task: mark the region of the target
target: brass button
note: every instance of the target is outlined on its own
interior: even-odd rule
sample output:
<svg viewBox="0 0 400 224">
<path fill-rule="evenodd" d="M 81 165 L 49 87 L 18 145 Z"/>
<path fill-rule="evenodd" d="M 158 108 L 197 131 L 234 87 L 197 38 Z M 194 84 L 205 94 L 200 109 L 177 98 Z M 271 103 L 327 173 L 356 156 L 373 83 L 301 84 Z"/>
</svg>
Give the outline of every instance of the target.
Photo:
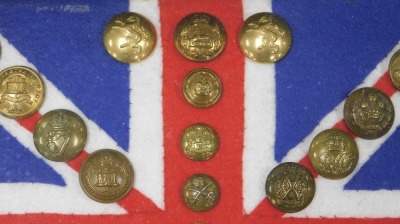
<svg viewBox="0 0 400 224">
<path fill-rule="evenodd" d="M 269 174 L 267 178 L 265 187 L 266 191 L 267 197 L 272 205 L 278 209 L 284 212 L 288 213 L 292 213 L 297 212 L 307 207 L 311 202 L 314 196 L 315 192 L 315 182 L 313 177 L 309 170 L 303 166 L 297 163 L 287 162 L 288 163 L 283 163 L 275 167 Z"/>
<path fill-rule="evenodd" d="M 389 72 L 391 80 L 395 87 L 399 90 L 400 90 L 400 50 L 399 50 L 395 52 L 395 53 L 392 57 L 389 64 Z"/>
<path fill-rule="evenodd" d="M 344 107 L 344 116 L 345 122 L 351 131 L 358 136 L 365 139 L 375 139 L 381 137 L 389 131 L 393 123 L 395 114 L 393 105 L 390 99 L 386 94 L 375 88 L 366 87 L 357 90 L 351 93 L 346 100 Z"/>
<path fill-rule="evenodd" d="M 182 88 L 185 99 L 192 105 L 199 108 L 206 108 L 211 106 L 215 104 L 220 98 L 222 91 L 222 87 L 221 82 L 218 76 L 212 71 L 208 69 L 200 68 L 201 69 L 196 69 L 192 71 L 185 77 Z"/>
<path fill-rule="evenodd" d="M 316 172 L 320 175 L 327 178 L 332 179 L 340 179 L 345 177 L 349 175 L 355 168 L 357 164 L 359 156 L 358 149 L 355 141 L 350 135 L 343 131 L 336 129 L 330 129 L 323 131 L 316 135 L 311 144 L 309 152 L 309 157 L 312 165 Z"/>
<path fill-rule="evenodd" d="M 58 162 L 71 160 L 77 156 L 83 149 L 87 138 L 87 131 L 85 123 L 78 115 L 71 111 L 62 109 L 54 110 L 47 113 L 42 116 L 36 125 L 33 135 L 34 144 L 40 154 L 47 159 Z"/>
<path fill-rule="evenodd" d="M 245 20 L 239 34 L 239 46 L 247 57 L 255 61 L 265 63 L 270 63 L 278 61 L 284 57 L 288 52 L 292 43 L 292 35 L 290 27 L 283 18 L 273 13 L 264 12 L 262 13 L 258 13 L 251 16 Z"/>
<path fill-rule="evenodd" d="M 207 125 L 203 124 L 195 124 L 185 129 L 182 135 L 181 140 L 181 147 L 185 155 L 189 158 L 196 161 L 202 161 L 207 160 L 214 156 L 218 149 L 219 145 L 219 138 L 215 130 Z"/>
<path fill-rule="evenodd" d="M 211 209 L 216 206 L 220 198 L 220 188 L 218 184 L 215 179 L 208 175 L 204 174 L 197 174 L 190 177 L 184 184 L 182 191 L 182 195 L 185 205 L 189 208 L 194 211 L 201 212 L 207 211 Z"/>
<path fill-rule="evenodd" d="M 13 66 L 15 67 L 10 67 L 0 72 L 0 114 L 1 114 L 9 118 L 16 119 L 24 118 L 29 116 L 36 112 L 42 104 L 44 99 L 45 89 L 43 81 L 37 72 L 27 67 L 19 66 Z"/>
<path fill-rule="evenodd" d="M 122 13 L 115 16 L 110 20 L 105 28 L 103 35 L 103 39 L 104 45 L 109 54 L 117 60 L 121 62 L 128 63 L 138 62 L 143 60 L 151 54 L 155 47 L 157 39 L 155 30 L 151 22 L 141 15 L 133 12 L 125 12 L 127 13 Z"/>
<path fill-rule="evenodd" d="M 183 18 L 176 27 L 174 35 L 175 46 L 182 55 L 186 58 L 193 61 L 202 62 L 209 61 L 221 54 L 225 47 L 227 35 L 225 29 L 220 21 L 212 15 L 204 13 L 193 13 Z"/>
<path fill-rule="evenodd" d="M 115 150 L 107 149 L 102 149 L 90 154 L 84 161 L 79 174 L 79 178 L 81 187 L 88 197 L 96 201 L 104 203 L 109 203 L 119 201 L 129 193 L 132 187 L 134 176 L 133 169 L 131 164 L 127 157 L 126 157 L 121 153 Z"/>
</svg>

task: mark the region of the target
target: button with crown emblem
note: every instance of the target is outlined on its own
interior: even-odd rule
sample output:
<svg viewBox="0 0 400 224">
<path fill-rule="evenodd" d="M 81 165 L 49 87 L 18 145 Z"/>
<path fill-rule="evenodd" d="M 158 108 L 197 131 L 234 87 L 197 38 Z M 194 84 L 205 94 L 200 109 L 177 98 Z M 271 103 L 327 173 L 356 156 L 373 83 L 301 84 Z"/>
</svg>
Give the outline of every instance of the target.
<svg viewBox="0 0 400 224">
<path fill-rule="evenodd" d="M 219 138 L 217 133 L 214 129 L 209 126 L 205 124 L 195 124 L 185 129 L 182 135 L 181 140 L 181 146 L 182 150 L 187 157 L 193 160 L 198 161 L 202 161 L 207 160 L 213 157 L 216 153 L 218 149 L 219 145 Z"/>
<path fill-rule="evenodd" d="M 125 197 L 130 191 L 132 187 L 134 176 L 134 172 L 131 163 L 125 155 L 115 150 L 109 149 L 103 149 L 91 153 L 85 160 L 80 170 L 79 177 L 81 187 L 88 197 L 96 201 L 104 203 L 110 203 L 118 201 Z"/>
<path fill-rule="evenodd" d="M 215 207 L 219 201 L 220 197 L 220 188 L 216 180 L 212 177 L 208 175 L 204 174 L 196 174 L 187 179 L 183 186 L 182 191 L 182 197 L 184 202 L 187 207 L 194 211 L 198 212 L 202 212 L 207 211 Z"/>
<path fill-rule="evenodd" d="M 395 87 L 399 90 L 400 90 L 400 50 L 399 50 L 395 52 L 390 61 L 389 66 L 389 72 L 391 80 Z"/>
<path fill-rule="evenodd" d="M 389 97 L 384 93 L 377 89 L 369 87 L 361 88 L 351 93 L 346 100 L 344 107 L 344 115 L 345 123 L 353 133 L 362 138 L 367 139 L 375 139 L 381 137 L 389 131 L 394 121 L 394 107 Z"/>
</svg>

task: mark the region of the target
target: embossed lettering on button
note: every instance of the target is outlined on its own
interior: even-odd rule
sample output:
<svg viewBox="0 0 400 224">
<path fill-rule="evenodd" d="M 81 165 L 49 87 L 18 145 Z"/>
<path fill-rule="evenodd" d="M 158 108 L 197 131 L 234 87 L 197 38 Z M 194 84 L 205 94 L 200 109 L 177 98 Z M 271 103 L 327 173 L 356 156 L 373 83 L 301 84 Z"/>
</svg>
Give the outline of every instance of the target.
<svg viewBox="0 0 400 224">
<path fill-rule="evenodd" d="M 195 124 L 187 128 L 186 128 L 182 135 L 181 140 L 181 147 L 185 155 L 189 158 L 196 161 L 202 161 L 207 160 L 213 157 L 216 153 L 218 149 L 219 145 L 219 139 L 218 135 L 214 129 L 207 125 L 203 124 Z"/>
<path fill-rule="evenodd" d="M 205 13 L 193 13 L 183 18 L 176 27 L 174 37 L 175 45 L 179 52 L 187 59 L 200 62 L 209 61 L 221 54 L 225 47 L 226 43 L 226 33 L 225 29 L 220 21 L 212 15 Z"/>
<path fill-rule="evenodd" d="M 255 14 L 246 19 L 239 33 L 239 46 L 247 57 L 255 61 L 265 63 L 272 63 L 281 60 L 288 52 L 291 46 L 292 40 L 292 35 L 290 27 L 283 18 L 273 13 L 264 12 Z"/>
<path fill-rule="evenodd" d="M 344 107 L 344 115 L 345 123 L 353 133 L 362 138 L 367 139 L 375 139 L 381 137 L 389 131 L 393 123 L 395 114 L 394 111 L 394 107 L 390 99 L 386 94 L 375 88 L 366 87 L 357 90 L 351 93 L 346 100 Z"/>
<path fill-rule="evenodd" d="M 38 110 L 42 104 L 44 99 L 45 89 L 43 81 L 37 72 L 27 67 L 19 66 L 15 66 L 7 68 L 0 72 L 0 114 L 9 118 L 16 119 L 24 118 L 30 116 Z"/>
<path fill-rule="evenodd" d="M 389 66 L 389 72 L 391 80 L 395 87 L 399 90 L 400 90 L 400 50 L 399 50 L 395 52 L 390 61 Z"/>
<path fill-rule="evenodd" d="M 148 57 L 151 54 L 155 47 L 157 39 L 155 30 L 151 22 L 141 15 L 133 12 L 125 12 L 127 13 L 122 13 L 115 16 L 108 22 L 103 34 L 103 39 L 104 45 L 109 54 L 117 60 L 126 63 L 132 63 L 141 61 Z"/>
<path fill-rule="evenodd" d="M 269 174 L 267 178 L 265 187 L 266 191 L 267 197 L 272 205 L 278 209 L 284 212 L 288 213 L 292 213 L 300 211 L 308 206 L 311 202 L 314 196 L 315 192 L 315 182 L 313 177 L 309 170 L 303 166 L 297 163 L 287 162 L 288 163 L 283 163 L 275 167 Z"/>
<path fill-rule="evenodd" d="M 218 184 L 215 179 L 208 175 L 204 174 L 197 174 L 190 177 L 184 184 L 182 191 L 182 195 L 185 205 L 189 208 L 194 211 L 201 212 L 208 211 L 216 206 L 220 198 L 220 188 Z"/>
</svg>

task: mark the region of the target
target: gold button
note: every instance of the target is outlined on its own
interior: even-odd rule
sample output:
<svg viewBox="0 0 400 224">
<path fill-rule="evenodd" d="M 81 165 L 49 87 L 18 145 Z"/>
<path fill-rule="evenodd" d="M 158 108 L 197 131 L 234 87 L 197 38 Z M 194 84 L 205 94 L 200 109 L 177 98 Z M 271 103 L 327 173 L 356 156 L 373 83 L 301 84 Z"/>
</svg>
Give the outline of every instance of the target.
<svg viewBox="0 0 400 224">
<path fill-rule="evenodd" d="M 392 57 L 389 64 L 389 72 L 391 80 L 395 87 L 399 90 L 400 90 L 400 50 L 399 50 L 395 52 L 395 53 Z"/>
<path fill-rule="evenodd" d="M 208 69 L 200 68 L 201 69 L 196 69 L 192 71 L 185 77 L 182 88 L 185 99 L 192 105 L 199 108 L 206 108 L 211 106 L 215 104 L 220 98 L 222 91 L 221 81 L 217 75 L 212 71 Z"/>
<path fill-rule="evenodd" d="M 346 100 L 344 107 L 344 115 L 345 123 L 353 133 L 362 138 L 367 139 L 375 139 L 380 137 L 387 133 L 392 126 L 394 119 L 394 108 L 390 98 L 386 94 L 375 88 L 366 87 L 357 90 L 351 93 Z"/>
<path fill-rule="evenodd" d="M 189 158 L 196 161 L 202 161 L 207 160 L 214 156 L 218 150 L 219 144 L 219 138 L 215 130 L 209 126 L 204 124 L 195 124 L 185 129 L 182 135 L 181 140 L 181 147 L 185 155 Z"/>
<path fill-rule="evenodd" d="M 13 66 L 15 67 L 10 67 L 0 72 L 0 114 L 1 114 L 9 118 L 16 119 L 24 118 L 29 116 L 36 112 L 42 104 L 44 99 L 45 89 L 43 81 L 37 72 L 27 67 L 19 66 Z"/>
<path fill-rule="evenodd" d="M 183 18 L 176 27 L 174 35 L 175 46 L 182 55 L 186 58 L 193 61 L 202 62 L 209 61 L 221 54 L 225 47 L 227 35 L 225 29 L 220 21 L 212 15 L 204 13 L 193 13 Z"/>
<path fill-rule="evenodd" d="M 133 169 L 131 164 L 127 157 L 126 157 L 121 153 L 115 150 L 107 149 L 102 149 L 90 154 L 84 161 L 79 174 L 79 178 L 81 187 L 88 197 L 96 201 L 104 203 L 109 203 L 119 201 L 129 193 L 132 187 L 134 176 Z"/>
<path fill-rule="evenodd" d="M 327 178 L 332 179 L 340 179 L 345 177 L 349 175 L 355 168 L 357 164 L 359 156 L 358 149 L 356 143 L 350 135 L 343 131 L 336 129 L 329 129 L 319 133 L 313 140 L 310 147 L 309 153 L 309 157 L 312 165 L 316 172 L 320 175 Z"/>
<path fill-rule="evenodd" d="M 71 160 L 77 156 L 83 149 L 87 138 L 87 131 L 85 123 L 78 115 L 71 111 L 62 109 L 54 110 L 47 113 L 42 116 L 36 125 L 33 136 L 34 143 L 36 148 L 41 155 L 47 159 L 54 161 L 66 161 Z"/>
<path fill-rule="evenodd" d="M 151 22 L 141 15 L 133 12 L 125 12 L 127 13 L 122 13 L 115 16 L 108 22 L 103 34 L 103 41 L 106 49 L 110 55 L 120 62 L 129 63 L 138 62 L 143 60 L 151 54 L 155 47 L 157 38 L 155 30 Z"/>
<path fill-rule="evenodd" d="M 284 57 L 288 52 L 291 46 L 292 40 L 292 34 L 289 26 L 284 19 L 276 14 L 265 12 L 255 14 L 246 19 L 239 34 L 239 43 L 242 50 L 247 57 L 255 61 L 265 63 L 269 63 L 278 61 Z"/>
<path fill-rule="evenodd" d="M 220 198 L 220 188 L 218 184 L 215 179 L 208 175 L 204 174 L 197 174 L 190 177 L 184 184 L 182 191 L 182 195 L 185 205 L 189 208 L 194 211 L 201 212 L 207 211 L 211 209 L 216 206 Z"/>
</svg>

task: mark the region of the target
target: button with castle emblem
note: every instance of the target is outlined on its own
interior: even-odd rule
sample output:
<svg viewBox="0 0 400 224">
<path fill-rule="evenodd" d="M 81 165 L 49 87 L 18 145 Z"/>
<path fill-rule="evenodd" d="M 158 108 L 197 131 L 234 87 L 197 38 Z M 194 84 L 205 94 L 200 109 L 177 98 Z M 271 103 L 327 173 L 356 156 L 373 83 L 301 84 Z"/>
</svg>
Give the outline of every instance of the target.
<svg viewBox="0 0 400 224">
<path fill-rule="evenodd" d="M 62 109 L 58 109 L 49 112 L 43 115 L 38 122 L 35 127 L 33 135 L 34 144 L 39 153 L 44 157 L 50 160 L 59 162 L 71 160 L 77 156 L 83 149 L 87 138 L 87 130 L 84 121 L 75 113 L 71 111 Z"/>
<path fill-rule="evenodd" d="M 367 139 L 375 139 L 381 137 L 389 131 L 393 123 L 395 114 L 394 113 L 394 107 L 390 99 L 386 94 L 375 88 L 366 87 L 357 90 L 351 93 L 346 100 L 344 107 L 344 115 L 345 123 L 353 133 L 362 138 Z"/>
<path fill-rule="evenodd" d="M 116 150 L 108 149 L 102 149 L 90 154 L 84 161 L 79 174 L 80 185 L 84 192 L 93 200 L 104 203 L 112 203 L 120 200 L 128 194 L 132 187 L 134 176 L 132 165 L 126 156 Z"/>
<path fill-rule="evenodd" d="M 395 87 L 399 90 L 400 90 L 400 50 L 399 50 L 395 52 L 390 61 L 389 66 L 389 72 L 391 80 Z"/>
<path fill-rule="evenodd" d="M 320 175 L 326 178 L 333 179 L 339 179 L 343 178 L 347 176 L 353 171 L 357 164 L 359 156 L 358 149 L 355 141 L 350 135 L 343 131 L 336 129 L 329 129 L 323 131 L 316 135 L 311 144 L 309 152 L 309 157 L 312 165 L 316 172 Z"/>
<path fill-rule="evenodd" d="M 192 71 L 185 77 L 182 88 L 185 99 L 192 105 L 199 108 L 206 108 L 211 106 L 215 104 L 220 98 L 222 91 L 222 87 L 221 82 L 218 76 L 212 71 L 208 69 L 200 68 L 201 69 L 196 69 Z"/>
<path fill-rule="evenodd" d="M 216 206 L 220 198 L 220 188 L 218 184 L 215 179 L 208 175 L 204 174 L 197 174 L 190 177 L 184 184 L 182 190 L 182 195 L 185 205 L 189 208 L 194 211 L 201 212 L 207 211 L 211 209 Z"/>
<path fill-rule="evenodd" d="M 291 46 L 292 40 L 292 35 L 290 27 L 283 18 L 273 13 L 264 12 L 255 14 L 246 19 L 239 33 L 239 46 L 247 57 L 255 61 L 265 63 L 270 63 L 278 61 L 284 57 L 288 52 Z"/>
<path fill-rule="evenodd" d="M 267 178 L 265 186 L 267 197 L 272 205 L 278 209 L 284 212 L 288 213 L 292 213 L 297 212 L 305 208 L 310 204 L 313 199 L 315 192 L 315 182 L 313 177 L 309 170 L 303 166 L 297 163 L 287 162 L 288 163 L 283 163 L 275 167 L 269 174 Z"/>
<path fill-rule="evenodd" d="M 193 13 L 183 18 L 176 27 L 174 35 L 175 46 L 182 55 L 186 58 L 193 61 L 202 62 L 209 61 L 221 54 L 225 47 L 227 35 L 225 29 L 220 21 L 212 15 L 204 13 Z"/>
<path fill-rule="evenodd" d="M 218 149 L 219 145 L 219 138 L 215 130 L 209 126 L 204 124 L 195 124 L 187 128 L 186 128 L 182 135 L 181 140 L 181 147 L 185 155 L 189 158 L 196 161 L 202 161 L 207 160 L 214 156 Z"/>
<path fill-rule="evenodd" d="M 155 47 L 157 39 L 155 30 L 151 22 L 141 15 L 133 12 L 125 12 L 127 13 L 122 13 L 115 16 L 108 22 L 103 34 L 103 39 L 104 45 L 109 54 L 117 60 L 121 62 L 128 63 L 138 62 L 143 60 L 151 54 Z"/>
<path fill-rule="evenodd" d="M 15 67 L 10 67 L 0 72 L 0 114 L 1 114 L 9 118 L 16 119 L 24 118 L 29 116 L 36 112 L 42 104 L 45 96 L 45 89 L 43 81 L 37 72 L 27 67 L 19 66 L 13 66 Z"/>
</svg>

